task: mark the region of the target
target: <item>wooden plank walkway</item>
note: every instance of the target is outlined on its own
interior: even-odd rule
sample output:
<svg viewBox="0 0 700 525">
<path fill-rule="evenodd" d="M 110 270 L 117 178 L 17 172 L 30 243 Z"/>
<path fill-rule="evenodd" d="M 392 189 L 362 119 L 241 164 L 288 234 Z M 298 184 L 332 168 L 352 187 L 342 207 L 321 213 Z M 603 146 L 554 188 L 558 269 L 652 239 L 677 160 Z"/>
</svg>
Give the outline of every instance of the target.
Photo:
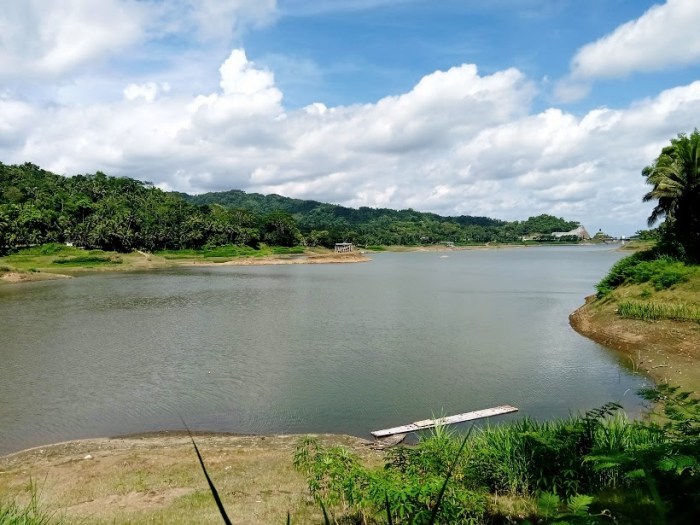
<svg viewBox="0 0 700 525">
<path fill-rule="evenodd" d="M 508 405 L 503 405 L 497 407 L 475 411 L 465 413 L 436 419 L 428 419 L 419 421 L 406 425 L 370 432 L 374 437 L 380 438 L 397 434 L 402 434 L 435 427 L 435 426 L 459 423 L 474 420 L 510 413 L 518 411 L 518 408 Z"/>
</svg>

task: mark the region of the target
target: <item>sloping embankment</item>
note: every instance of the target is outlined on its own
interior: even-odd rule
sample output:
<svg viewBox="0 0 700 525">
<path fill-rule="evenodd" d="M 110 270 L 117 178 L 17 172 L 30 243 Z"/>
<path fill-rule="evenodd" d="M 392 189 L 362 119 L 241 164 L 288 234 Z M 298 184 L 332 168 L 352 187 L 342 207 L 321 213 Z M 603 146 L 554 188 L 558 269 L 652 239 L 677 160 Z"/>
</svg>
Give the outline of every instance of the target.
<svg viewBox="0 0 700 525">
<path fill-rule="evenodd" d="M 695 322 L 664 321 L 646 321 L 620 318 L 617 313 L 617 304 L 613 301 L 599 301 L 590 295 L 584 305 L 569 316 L 571 326 L 579 333 L 606 347 L 623 352 L 628 356 L 634 370 L 643 372 L 657 382 L 664 382 L 674 385 L 679 385 L 683 390 L 700 391 L 700 324 Z"/>
</svg>

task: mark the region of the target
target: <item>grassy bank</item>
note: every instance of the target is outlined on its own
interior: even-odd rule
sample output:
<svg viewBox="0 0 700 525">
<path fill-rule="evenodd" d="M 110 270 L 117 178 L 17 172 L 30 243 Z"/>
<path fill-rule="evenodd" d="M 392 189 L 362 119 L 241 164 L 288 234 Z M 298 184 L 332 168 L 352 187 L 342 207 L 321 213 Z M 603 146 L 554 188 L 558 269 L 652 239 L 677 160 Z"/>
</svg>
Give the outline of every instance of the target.
<svg viewBox="0 0 700 525">
<path fill-rule="evenodd" d="M 697 475 L 700 471 L 700 442 L 697 435 L 700 413 L 697 400 L 670 387 L 644 393 L 648 399 L 661 402 L 666 423 L 660 425 L 644 421 L 631 421 L 617 412 L 618 406 L 610 404 L 577 416 L 544 423 L 528 419 L 473 431 L 464 437 L 440 428 L 416 447 L 391 449 L 381 467 L 368 467 L 341 447 L 323 447 L 311 438 L 301 443 L 295 454 L 295 466 L 306 474 L 309 489 L 319 503 L 324 501 L 338 520 L 352 516 L 352 523 L 445 523 L 456 524 L 499 523 L 620 524 L 689 523 L 700 514 L 700 501 Z"/>
<path fill-rule="evenodd" d="M 657 381 L 678 384 L 687 390 L 700 391 L 700 307 L 700 266 L 688 264 L 648 250 L 634 254 L 619 261 L 597 286 L 597 295 L 588 299 L 587 304 L 575 312 L 570 318 L 573 327 L 581 333 L 609 347 L 625 352 L 633 369 L 647 373 Z"/>
<path fill-rule="evenodd" d="M 253 248 L 249 246 L 228 245 L 198 250 L 189 249 L 177 250 L 166 250 L 154 252 L 154 255 L 163 257 L 167 260 L 207 260 L 215 262 L 220 261 L 224 262 L 236 258 L 260 258 L 273 256 L 296 255 L 303 255 L 305 252 L 304 248 L 299 246 L 293 247 L 276 247 L 268 246 L 263 244 L 258 248 Z"/>
<path fill-rule="evenodd" d="M 542 524 L 689 524 L 700 511 L 700 408 L 697 399 L 669 386 L 645 393 L 665 415 L 664 423 L 628 420 L 614 403 L 582 414 L 543 423 L 528 419 L 477 429 L 460 436 L 441 426 L 414 445 L 378 451 L 365 446 L 365 441 L 345 436 L 249 436 L 195 435 L 209 474 L 233 523 L 268 524 L 289 522 L 297 524 L 324 523 L 321 506 L 327 510 L 330 523 L 349 524 Z M 79 441 L 38 448 L 0 458 L 0 508 L 17 513 L 37 506 L 47 525 L 63 523 L 221 523 L 188 436 L 166 433 L 152 436 Z"/>
<path fill-rule="evenodd" d="M 83 440 L 37 448 L 0 458 L 0 509 L 12 507 L 17 515 L 23 513 L 36 495 L 40 515 L 49 517 L 45 525 L 76 523 L 93 525 L 129 523 L 135 525 L 158 523 L 198 524 L 203 523 L 220 524 L 221 520 L 208 489 L 189 438 L 181 433 L 162 433 L 153 435 L 125 438 Z M 240 436 L 201 434 L 195 436 L 209 472 L 234 522 L 254 525 L 285 524 L 288 511 L 294 524 L 322 523 L 322 512 L 309 496 L 303 475 L 293 469 L 292 458 L 299 436 Z M 345 436 L 317 436 L 322 445 L 346 447 L 370 466 L 381 459 L 378 453 L 362 445 L 362 440 Z M 31 521 L 4 522 L 0 519 L 0 523 L 35 523 Z"/>
<path fill-rule="evenodd" d="M 336 254 L 331 250 L 321 248 L 283 247 L 269 246 L 262 244 L 257 249 L 246 246 L 231 245 L 199 250 L 169 250 L 152 253 L 140 252 L 122 253 L 90 250 L 52 243 L 22 250 L 0 258 L 0 283 L 9 282 L 32 281 L 79 274 L 86 271 L 117 271 L 140 270 L 178 266 L 212 264 L 275 264 L 359 262 L 367 260 L 358 253 L 348 254 Z"/>
</svg>

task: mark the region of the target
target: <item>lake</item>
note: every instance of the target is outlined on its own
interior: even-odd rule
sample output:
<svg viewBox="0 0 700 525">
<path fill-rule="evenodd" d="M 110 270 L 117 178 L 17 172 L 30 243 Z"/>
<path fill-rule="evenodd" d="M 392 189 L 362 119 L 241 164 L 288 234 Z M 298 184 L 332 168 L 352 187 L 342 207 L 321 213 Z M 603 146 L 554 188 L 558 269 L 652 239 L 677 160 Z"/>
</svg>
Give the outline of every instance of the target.
<svg viewBox="0 0 700 525">
<path fill-rule="evenodd" d="M 525 415 L 546 419 L 600 406 L 607 401 L 619 401 L 634 414 L 641 404 L 634 392 L 647 383 L 625 367 L 625 358 L 575 333 L 568 324 L 568 314 L 581 305 L 613 263 L 624 255 L 604 245 L 375 254 L 372 262 L 357 264 L 183 268 L 137 273 L 100 273 L 64 280 L 0 286 L 0 454 L 61 440 L 182 428 L 180 415 L 192 429 L 244 433 L 332 432 L 368 437 L 370 431 L 443 414 L 454 414 L 508 403 L 520 408 L 520 414 L 497 418 L 498 422 Z"/>
</svg>

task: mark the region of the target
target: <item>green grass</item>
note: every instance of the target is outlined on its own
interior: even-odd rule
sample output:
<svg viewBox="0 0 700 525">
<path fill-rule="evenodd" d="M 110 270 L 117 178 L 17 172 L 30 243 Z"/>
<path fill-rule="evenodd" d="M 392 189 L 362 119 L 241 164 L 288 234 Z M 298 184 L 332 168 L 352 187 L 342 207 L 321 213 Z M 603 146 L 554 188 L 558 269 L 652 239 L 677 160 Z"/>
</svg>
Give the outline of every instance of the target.
<svg viewBox="0 0 700 525">
<path fill-rule="evenodd" d="M 322 447 L 314 438 L 306 438 L 299 443 L 294 459 L 295 467 L 307 476 L 309 490 L 316 501 L 324 501 L 335 518 L 352 518 L 354 523 L 427 523 L 427 514 L 439 515 L 437 523 L 532 523 L 549 524 L 656 523 L 683 524 L 700 512 L 700 437 L 700 400 L 673 387 L 662 386 L 643 394 L 645 399 L 662 403 L 665 423 L 630 420 L 616 410 L 622 407 L 614 403 L 568 418 L 542 422 L 528 419 L 483 428 L 463 440 L 450 431 L 439 429 L 412 447 L 400 447 L 387 451 L 383 467 L 364 467 L 352 453 L 339 447 Z M 391 519 L 384 520 L 386 506 L 390 509 Z M 467 443 L 462 455 L 459 443 Z"/>
<path fill-rule="evenodd" d="M 89 255 L 67 256 L 61 256 L 53 260 L 51 264 L 66 267 L 92 267 L 97 266 L 122 264 L 122 260 L 119 256 L 103 255 Z"/>
<path fill-rule="evenodd" d="M 122 257 L 114 252 L 107 252 L 100 250 L 88 250 L 56 243 L 50 243 L 44 245 L 28 248 L 0 258 L 0 263 L 3 267 L 26 272 L 34 272 L 38 269 L 77 268 L 83 268 L 118 265 L 123 263 Z"/>
<path fill-rule="evenodd" d="M 682 303 L 665 303 L 653 302 L 631 301 L 621 301 L 618 305 L 618 313 L 621 317 L 651 321 L 665 319 L 683 321 L 693 321 L 700 322 L 700 308 L 695 306 Z"/>
<path fill-rule="evenodd" d="M 14 501 L 4 501 L 0 498 L 0 525 L 61 525 L 66 522 L 62 518 L 57 516 L 43 508 L 39 503 L 39 492 L 36 483 L 30 480 L 29 489 L 30 498 L 27 504 L 21 505 Z"/>
<path fill-rule="evenodd" d="M 215 247 L 197 250 L 193 249 L 173 250 L 166 250 L 155 252 L 155 255 L 161 256 L 169 260 L 188 259 L 226 259 L 242 257 L 262 257 L 274 255 L 283 255 L 304 254 L 304 248 L 299 246 L 293 247 L 270 247 L 262 244 L 258 249 L 249 246 L 229 245 Z"/>
<path fill-rule="evenodd" d="M 599 298 L 607 296 L 615 289 L 626 285 L 649 283 L 658 291 L 670 288 L 680 283 L 687 282 L 690 278 L 700 276 L 700 267 L 686 264 L 671 257 L 660 255 L 652 249 L 651 251 L 639 252 L 618 261 L 611 269 L 606 277 L 596 285 Z"/>
</svg>

